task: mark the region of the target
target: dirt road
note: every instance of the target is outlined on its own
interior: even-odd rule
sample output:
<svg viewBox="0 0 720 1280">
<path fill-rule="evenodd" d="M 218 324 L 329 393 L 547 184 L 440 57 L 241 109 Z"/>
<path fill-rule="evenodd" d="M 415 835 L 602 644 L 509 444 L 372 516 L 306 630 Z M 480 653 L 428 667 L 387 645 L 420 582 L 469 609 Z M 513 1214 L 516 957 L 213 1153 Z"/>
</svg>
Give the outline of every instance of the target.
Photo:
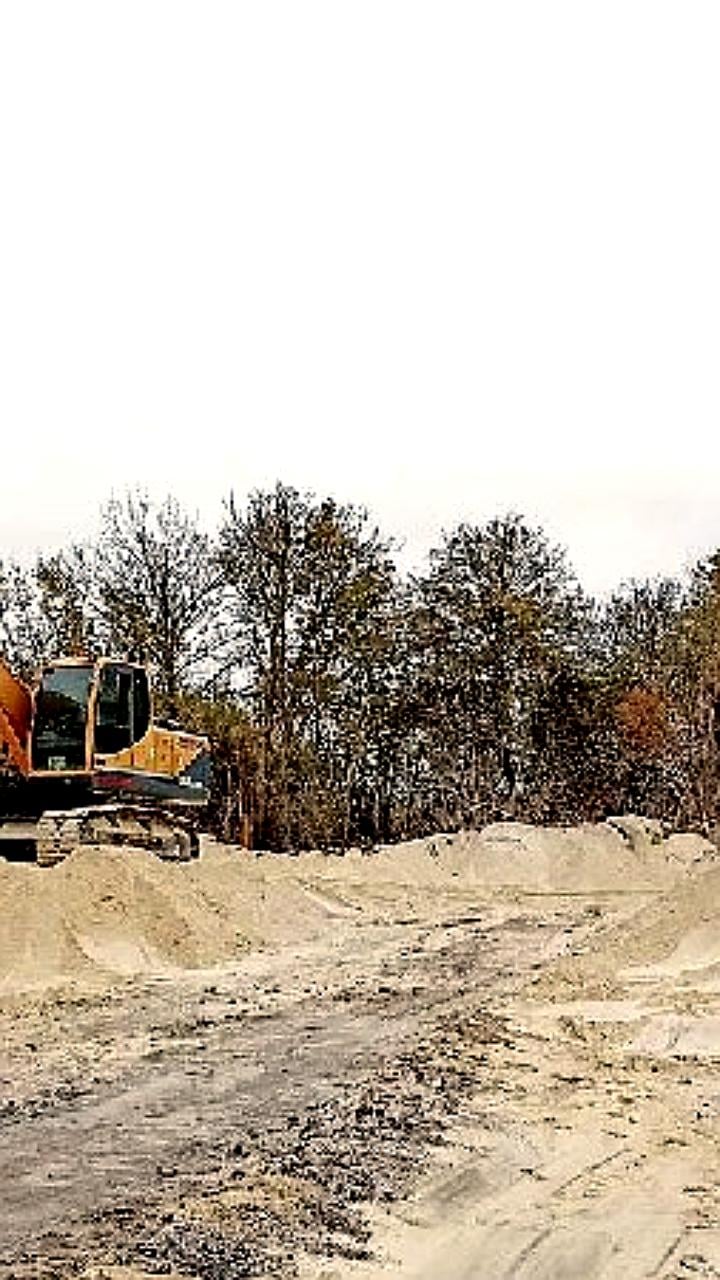
<svg viewBox="0 0 720 1280">
<path fill-rule="evenodd" d="M 720 875 L 695 851 L 676 890 L 663 893 L 628 884 L 559 891 L 492 887 L 459 873 L 457 856 L 441 883 L 436 843 L 405 856 L 402 875 L 366 863 L 304 864 L 292 873 L 294 887 L 332 913 L 310 939 L 278 942 L 202 968 L 162 970 L 109 981 L 23 990 L 9 986 L 0 1006 L 2 1039 L 0 1129 L 0 1276 L 5 1278 L 174 1276 L 205 1278 L 300 1276 L 307 1280 L 472 1280 L 720 1276 L 720 1098 L 716 1065 L 720 1044 L 720 933 L 714 925 Z M 107 955 L 129 955 L 127 935 L 115 934 Z M 286 880 L 287 864 L 262 874 Z M 86 953 L 100 955 L 96 932 Z M 87 919 L 76 937 L 89 938 Z"/>
<path fill-rule="evenodd" d="M 559 911 L 550 925 L 516 912 L 502 922 L 469 921 L 369 928 L 329 946 L 309 945 L 281 955 L 252 957 L 230 970 L 165 982 L 140 983 L 98 998 L 52 1006 L 52 1023 L 44 1006 L 5 1016 L 5 1085 L 0 1162 L 3 1275 L 63 1275 L 93 1262 L 164 1263 L 200 1276 L 258 1275 L 284 1269 L 304 1248 L 350 1257 L 367 1252 L 362 1203 L 401 1195 L 471 1089 L 488 1047 L 504 1034 L 502 1021 L 485 1013 L 489 1003 L 538 962 L 555 932 L 569 927 L 573 912 Z"/>
</svg>

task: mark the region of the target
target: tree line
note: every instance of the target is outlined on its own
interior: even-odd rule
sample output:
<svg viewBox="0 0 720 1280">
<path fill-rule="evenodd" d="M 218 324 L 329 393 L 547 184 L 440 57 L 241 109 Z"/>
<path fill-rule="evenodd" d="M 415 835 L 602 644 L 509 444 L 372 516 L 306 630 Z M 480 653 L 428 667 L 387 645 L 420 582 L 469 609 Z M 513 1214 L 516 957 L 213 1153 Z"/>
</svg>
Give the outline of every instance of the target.
<svg viewBox="0 0 720 1280">
<path fill-rule="evenodd" d="M 44 659 L 61 654 L 120 654 L 151 666 L 159 711 L 211 737 L 215 763 L 211 820 L 220 836 L 264 848 L 345 847 L 479 825 L 504 817 L 540 822 L 594 821 L 612 812 L 640 811 L 674 826 L 710 831 L 717 819 L 720 730 L 720 552 L 701 561 L 683 578 L 627 582 L 604 602 L 583 592 L 562 549 L 515 513 L 476 526 L 464 523 L 442 537 L 421 573 L 401 575 L 394 547 L 363 509 L 281 485 L 226 504 L 219 530 L 212 538 L 173 497 L 157 504 L 140 492 L 131 492 L 103 507 L 98 536 L 26 565 L 0 560 L 0 649 L 16 670 L 30 677 Z"/>
</svg>

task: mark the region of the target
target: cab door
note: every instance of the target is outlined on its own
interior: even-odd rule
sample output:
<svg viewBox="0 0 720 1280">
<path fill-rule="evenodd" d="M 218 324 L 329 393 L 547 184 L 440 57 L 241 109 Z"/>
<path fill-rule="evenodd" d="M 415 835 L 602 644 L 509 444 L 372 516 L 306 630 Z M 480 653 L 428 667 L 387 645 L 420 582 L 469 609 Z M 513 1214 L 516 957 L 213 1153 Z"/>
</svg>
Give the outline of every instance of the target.
<svg viewBox="0 0 720 1280">
<path fill-rule="evenodd" d="M 144 669 L 125 664 L 107 663 L 102 666 L 99 673 L 95 711 L 95 755 L 105 758 L 125 753 L 142 739 L 148 731 L 150 720 L 150 702 L 147 673 Z"/>
</svg>

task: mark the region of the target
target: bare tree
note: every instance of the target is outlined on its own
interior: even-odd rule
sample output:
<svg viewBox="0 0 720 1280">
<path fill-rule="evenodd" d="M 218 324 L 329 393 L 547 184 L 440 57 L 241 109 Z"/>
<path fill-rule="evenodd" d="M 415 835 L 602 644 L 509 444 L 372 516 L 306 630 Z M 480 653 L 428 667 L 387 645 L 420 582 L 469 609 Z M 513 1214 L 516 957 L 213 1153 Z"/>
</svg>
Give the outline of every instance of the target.
<svg viewBox="0 0 720 1280">
<path fill-rule="evenodd" d="M 94 607 L 100 630 L 114 650 L 154 665 L 159 691 L 168 709 L 173 710 L 183 688 L 210 677 L 217 657 L 216 621 L 220 607 L 222 580 L 213 543 L 172 496 L 158 506 L 140 491 L 110 502 L 103 511 L 100 535 L 95 549 L 93 569 Z"/>
<path fill-rule="evenodd" d="M 252 494 L 244 511 L 231 499 L 221 536 L 222 557 L 231 593 L 236 639 L 236 663 L 262 736 L 259 785 L 259 826 L 261 839 L 275 847 L 318 840 L 346 840 L 356 767 L 365 749 L 364 735 L 373 669 L 372 652 L 378 641 L 383 613 L 393 589 L 393 570 L 387 546 L 361 509 L 315 498 L 280 484 L 272 491 Z"/>
<path fill-rule="evenodd" d="M 416 636 L 424 658 L 418 665 L 418 700 L 423 710 L 420 720 L 429 756 L 428 785 L 436 791 L 435 810 L 449 823 L 483 821 L 494 812 L 520 813 L 544 785 L 550 740 L 541 741 L 536 730 L 560 672 L 578 661 L 588 609 L 561 548 L 551 546 L 540 529 L 531 528 L 518 515 L 509 515 L 479 527 L 460 525 L 431 556 L 430 573 L 417 581 Z"/>
</svg>

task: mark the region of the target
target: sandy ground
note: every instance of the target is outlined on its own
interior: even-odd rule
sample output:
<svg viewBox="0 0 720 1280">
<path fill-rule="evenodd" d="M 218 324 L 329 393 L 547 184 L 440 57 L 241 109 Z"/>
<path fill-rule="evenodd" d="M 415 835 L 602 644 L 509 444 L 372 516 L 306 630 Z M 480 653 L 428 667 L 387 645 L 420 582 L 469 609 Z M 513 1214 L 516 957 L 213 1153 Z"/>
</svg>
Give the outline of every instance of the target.
<svg viewBox="0 0 720 1280">
<path fill-rule="evenodd" d="M 720 1276 L 720 865 L 714 847 L 694 836 L 663 837 L 650 823 L 627 819 L 563 832 L 509 824 L 362 854 L 261 857 L 206 844 L 198 863 L 171 866 L 139 852 L 82 850 L 54 869 L 0 863 L 0 1277 L 134 1280 L 156 1274 L 192 1278 L 299 1276 L 306 1280 L 436 1280 Z"/>
</svg>

